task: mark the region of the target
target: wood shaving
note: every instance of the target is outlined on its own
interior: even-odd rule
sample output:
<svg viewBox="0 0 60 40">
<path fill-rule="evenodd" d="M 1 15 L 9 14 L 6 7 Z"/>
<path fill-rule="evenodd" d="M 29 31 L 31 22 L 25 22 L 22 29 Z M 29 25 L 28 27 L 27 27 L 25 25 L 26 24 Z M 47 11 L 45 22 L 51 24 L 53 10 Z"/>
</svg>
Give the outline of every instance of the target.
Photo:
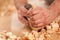
<svg viewBox="0 0 60 40">
<path fill-rule="evenodd" d="M 20 37 L 18 37 L 11 32 L 1 32 L 0 35 L 0 40 L 20 40 Z"/>
<path fill-rule="evenodd" d="M 47 25 L 45 30 L 43 27 L 43 30 L 42 28 L 40 32 L 33 30 L 31 32 L 27 32 L 27 35 L 25 31 L 25 35 L 24 33 L 25 38 L 27 38 L 29 40 L 48 40 L 46 39 L 50 40 L 51 38 L 51 34 L 55 33 L 60 33 L 60 32 L 58 32 L 59 30 L 59 24 L 56 22 L 54 22 L 50 23 L 50 25 Z M 47 29 L 47 30 L 46 31 L 46 29 Z"/>
<path fill-rule="evenodd" d="M 38 31 L 35 30 L 32 30 L 33 31 L 27 32 L 26 30 L 25 32 L 22 32 L 23 36 L 19 36 L 19 37 L 13 34 L 12 32 L 6 32 L 6 31 L 2 31 L 2 32 L 0 32 L 0 40 L 51 40 L 51 38 L 54 40 L 53 37 L 54 36 L 54 38 L 60 37 L 59 36 L 55 36 L 55 35 L 57 35 L 57 34 L 60 35 L 60 28 L 59 28 L 59 24 L 57 22 L 52 22 L 52 23 L 50 23 L 51 24 L 46 26 L 46 29 L 45 28 L 41 29 L 41 31 L 38 32 Z M 56 34 L 56 33 L 58 33 Z"/>
</svg>

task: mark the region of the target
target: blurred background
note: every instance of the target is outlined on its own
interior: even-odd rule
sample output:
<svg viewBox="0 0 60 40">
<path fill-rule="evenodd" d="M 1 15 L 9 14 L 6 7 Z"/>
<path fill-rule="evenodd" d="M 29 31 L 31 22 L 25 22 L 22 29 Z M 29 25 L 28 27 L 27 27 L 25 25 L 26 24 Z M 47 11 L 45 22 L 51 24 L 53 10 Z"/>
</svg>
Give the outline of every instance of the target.
<svg viewBox="0 0 60 40">
<path fill-rule="evenodd" d="M 18 21 L 18 14 L 14 4 L 14 0 L 0 0 L 0 31 L 4 31 L 4 30 L 13 32 L 14 34 L 19 35 L 23 30 L 28 30 L 28 28 L 24 27 L 24 24 L 21 23 L 20 21 Z M 24 28 L 23 27 L 24 27 Z M 19 34 L 18 33 L 19 33 Z"/>
</svg>

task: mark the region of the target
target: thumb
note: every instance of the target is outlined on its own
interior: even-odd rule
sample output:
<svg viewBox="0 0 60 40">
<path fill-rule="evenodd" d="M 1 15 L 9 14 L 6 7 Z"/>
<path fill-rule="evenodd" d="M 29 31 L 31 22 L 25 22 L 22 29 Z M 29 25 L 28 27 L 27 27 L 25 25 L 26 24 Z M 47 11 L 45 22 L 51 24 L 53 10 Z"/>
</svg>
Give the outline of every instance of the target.
<svg viewBox="0 0 60 40">
<path fill-rule="evenodd" d="M 30 8 L 27 13 L 27 15 L 26 13 L 27 17 L 31 17 L 31 16 L 33 9 L 34 8 Z"/>
</svg>

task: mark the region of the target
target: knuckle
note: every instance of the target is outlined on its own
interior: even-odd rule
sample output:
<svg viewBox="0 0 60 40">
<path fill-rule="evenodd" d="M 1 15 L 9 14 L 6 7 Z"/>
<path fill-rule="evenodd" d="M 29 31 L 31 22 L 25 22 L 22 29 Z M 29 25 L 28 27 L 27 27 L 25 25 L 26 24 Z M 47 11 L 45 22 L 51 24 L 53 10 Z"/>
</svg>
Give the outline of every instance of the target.
<svg viewBox="0 0 60 40">
<path fill-rule="evenodd" d="M 34 15 L 32 18 L 32 20 L 34 20 L 35 22 L 36 19 Z"/>
<path fill-rule="evenodd" d="M 38 24 L 38 21 L 35 21 L 35 24 Z"/>
</svg>

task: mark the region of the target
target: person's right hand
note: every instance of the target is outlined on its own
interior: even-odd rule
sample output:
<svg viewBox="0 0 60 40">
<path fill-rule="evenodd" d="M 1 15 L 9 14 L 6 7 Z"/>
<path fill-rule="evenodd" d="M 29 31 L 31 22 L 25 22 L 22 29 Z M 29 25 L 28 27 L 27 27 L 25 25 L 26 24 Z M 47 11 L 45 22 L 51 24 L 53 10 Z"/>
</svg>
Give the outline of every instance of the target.
<svg viewBox="0 0 60 40">
<path fill-rule="evenodd" d="M 18 19 L 19 21 L 27 26 L 28 26 L 28 21 L 25 17 L 27 16 L 25 14 L 27 13 L 27 9 L 23 6 L 27 3 L 27 0 L 14 0 L 14 2 L 18 12 Z"/>
<path fill-rule="evenodd" d="M 28 20 L 26 16 L 27 11 L 28 11 L 25 7 L 21 7 L 19 11 L 18 9 L 18 17 L 19 21 L 20 21 L 27 26 L 28 26 Z"/>
</svg>

